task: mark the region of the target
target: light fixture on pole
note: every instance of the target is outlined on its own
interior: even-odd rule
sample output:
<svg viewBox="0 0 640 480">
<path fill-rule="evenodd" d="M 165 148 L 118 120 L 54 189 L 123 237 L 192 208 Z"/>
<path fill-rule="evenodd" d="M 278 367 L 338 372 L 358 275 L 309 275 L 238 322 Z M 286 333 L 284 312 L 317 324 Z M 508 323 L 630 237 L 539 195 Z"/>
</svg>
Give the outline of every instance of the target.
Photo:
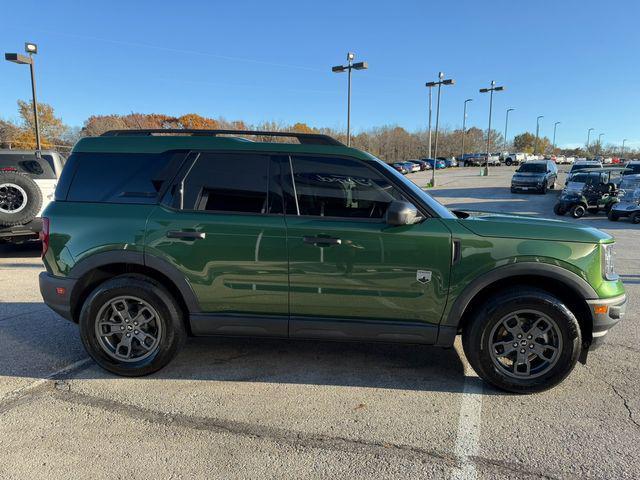
<svg viewBox="0 0 640 480">
<path fill-rule="evenodd" d="M 536 155 L 537 155 L 537 151 L 539 135 L 539 120 L 545 117 L 541 115 L 537 117 L 536 124 L 536 135 L 533 154 Z"/>
<path fill-rule="evenodd" d="M 38 156 L 41 149 L 41 145 L 39 123 L 37 103 L 36 88 L 34 66 L 35 61 L 33 55 L 38 53 L 38 49 L 37 45 L 31 42 L 27 42 L 25 45 L 25 52 L 29 54 L 29 57 L 15 53 L 5 53 L 5 60 L 18 64 L 28 64 L 30 67 L 32 94 L 33 108 L 36 143 L 36 151 Z"/>
<path fill-rule="evenodd" d="M 490 88 L 483 88 L 478 91 L 481 93 L 490 93 L 490 99 L 489 118 L 487 136 L 487 154 L 485 164 L 484 172 L 480 172 L 487 176 L 489 172 L 488 164 L 490 152 L 490 141 L 491 129 L 492 111 L 492 107 L 493 95 L 494 91 L 500 91 L 504 90 L 504 86 L 496 86 L 496 82 L 492 80 Z"/>
<path fill-rule="evenodd" d="M 504 131 L 504 144 L 505 152 L 508 144 L 507 140 L 508 124 L 509 118 L 509 114 L 510 112 L 515 110 L 514 108 L 510 108 L 506 110 L 505 130 Z"/>
<path fill-rule="evenodd" d="M 464 101 L 463 117 L 462 134 L 462 138 L 461 161 L 464 162 L 465 146 L 466 124 L 467 112 L 466 114 L 467 108 L 467 103 L 468 103 L 474 100 L 470 98 Z"/>
<path fill-rule="evenodd" d="M 348 75 L 348 89 L 347 122 L 347 146 L 350 146 L 351 135 L 350 134 L 350 121 L 351 99 L 351 73 L 353 69 L 358 70 L 363 70 L 368 68 L 367 62 L 361 62 L 353 63 L 354 57 L 355 59 L 355 54 L 350 51 L 347 55 L 347 65 L 340 65 L 332 67 L 332 72 L 337 73 L 341 73 L 347 71 Z"/>
<path fill-rule="evenodd" d="M 560 123 L 562 122 L 558 121 L 554 123 L 553 139 L 552 146 L 552 153 L 556 154 L 555 153 L 556 137 L 556 133 L 557 125 L 562 124 Z"/>
<path fill-rule="evenodd" d="M 434 151 L 433 156 L 433 165 L 431 186 L 435 188 L 435 173 L 437 165 L 436 159 L 438 151 L 438 142 L 439 120 L 441 89 L 441 85 L 452 85 L 456 82 L 452 79 L 444 79 L 444 72 L 439 72 L 438 76 L 439 80 L 436 82 L 427 82 L 424 86 L 431 88 L 437 85 L 438 87 L 436 114 L 435 139 Z"/>
</svg>

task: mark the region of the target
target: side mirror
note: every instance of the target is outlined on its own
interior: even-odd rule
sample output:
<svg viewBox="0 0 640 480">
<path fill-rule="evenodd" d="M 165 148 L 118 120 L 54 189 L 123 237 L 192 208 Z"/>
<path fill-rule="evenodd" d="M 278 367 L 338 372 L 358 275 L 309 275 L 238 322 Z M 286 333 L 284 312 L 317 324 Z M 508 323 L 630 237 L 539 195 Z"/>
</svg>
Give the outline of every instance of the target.
<svg viewBox="0 0 640 480">
<path fill-rule="evenodd" d="M 387 224 L 395 226 L 408 225 L 415 223 L 419 217 L 417 209 L 413 204 L 404 201 L 394 200 L 388 206 L 385 216 L 385 221 Z"/>
</svg>

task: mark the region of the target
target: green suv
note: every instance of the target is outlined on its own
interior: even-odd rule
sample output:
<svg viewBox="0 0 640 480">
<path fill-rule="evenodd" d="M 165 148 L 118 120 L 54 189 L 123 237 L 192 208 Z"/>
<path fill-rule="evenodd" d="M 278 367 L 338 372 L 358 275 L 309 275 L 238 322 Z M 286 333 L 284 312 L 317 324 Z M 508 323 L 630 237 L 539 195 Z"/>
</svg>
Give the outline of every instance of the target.
<svg viewBox="0 0 640 480">
<path fill-rule="evenodd" d="M 501 389 L 523 393 L 543 390 L 561 382 L 623 316 L 627 297 L 613 266 L 614 238 L 598 230 L 554 220 L 448 210 L 388 165 L 369 154 L 343 145 L 330 137 L 313 134 L 184 130 L 111 131 L 99 137 L 85 138 L 77 142 L 58 183 L 55 198 L 43 214 L 43 259 L 47 270 L 40 275 L 40 289 L 45 302 L 63 317 L 79 324 L 81 340 L 92 358 L 108 371 L 127 376 L 146 375 L 163 367 L 175 356 L 187 336 L 223 335 L 422 344 L 450 347 L 459 333 L 468 361 L 483 379 Z M 291 137 L 296 143 L 282 143 L 282 137 Z"/>
</svg>

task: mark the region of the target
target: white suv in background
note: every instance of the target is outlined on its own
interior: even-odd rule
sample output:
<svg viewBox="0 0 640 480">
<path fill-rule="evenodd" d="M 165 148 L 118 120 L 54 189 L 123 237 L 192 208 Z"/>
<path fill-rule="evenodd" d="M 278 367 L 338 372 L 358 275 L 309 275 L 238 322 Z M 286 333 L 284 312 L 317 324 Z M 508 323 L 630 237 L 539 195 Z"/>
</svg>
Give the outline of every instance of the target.
<svg viewBox="0 0 640 480">
<path fill-rule="evenodd" d="M 10 150 L 0 150 L 0 242 L 4 241 L 17 243 L 27 240 L 37 238 L 42 227 L 40 217 L 43 210 L 53 199 L 56 186 L 64 165 L 65 159 L 58 152 L 47 150 L 41 150 L 38 155 L 34 150 Z"/>
</svg>

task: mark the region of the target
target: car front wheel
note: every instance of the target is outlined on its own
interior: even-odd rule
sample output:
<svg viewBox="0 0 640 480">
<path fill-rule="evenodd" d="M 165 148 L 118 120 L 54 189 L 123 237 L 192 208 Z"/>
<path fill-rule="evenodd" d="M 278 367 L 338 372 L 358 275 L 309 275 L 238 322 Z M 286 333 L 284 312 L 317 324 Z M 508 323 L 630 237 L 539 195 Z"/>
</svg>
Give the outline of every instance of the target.
<svg viewBox="0 0 640 480">
<path fill-rule="evenodd" d="M 567 377 L 574 367 L 581 351 L 581 331 L 577 320 L 571 311 L 557 298 L 544 291 L 532 288 L 507 291 L 489 300 L 478 309 L 463 333 L 463 348 L 468 361 L 481 378 L 497 388 L 516 393 L 533 393 L 551 388 Z"/>
<path fill-rule="evenodd" d="M 570 211 L 571 216 L 575 218 L 579 218 L 583 217 L 586 213 L 587 211 L 584 205 L 579 204 L 573 206 Z"/>
<path fill-rule="evenodd" d="M 630 222 L 633 224 L 640 224 L 640 212 L 635 212 L 631 215 L 630 216 Z"/>
<path fill-rule="evenodd" d="M 185 340 L 186 336 L 181 310 L 172 295 L 159 283 L 149 278 L 139 275 L 122 275 L 106 281 L 95 289 L 86 300 L 82 308 L 79 321 L 81 340 L 89 355 L 104 369 L 116 374 L 126 376 L 140 376 L 150 374 L 165 366 L 177 353 Z"/>
</svg>

